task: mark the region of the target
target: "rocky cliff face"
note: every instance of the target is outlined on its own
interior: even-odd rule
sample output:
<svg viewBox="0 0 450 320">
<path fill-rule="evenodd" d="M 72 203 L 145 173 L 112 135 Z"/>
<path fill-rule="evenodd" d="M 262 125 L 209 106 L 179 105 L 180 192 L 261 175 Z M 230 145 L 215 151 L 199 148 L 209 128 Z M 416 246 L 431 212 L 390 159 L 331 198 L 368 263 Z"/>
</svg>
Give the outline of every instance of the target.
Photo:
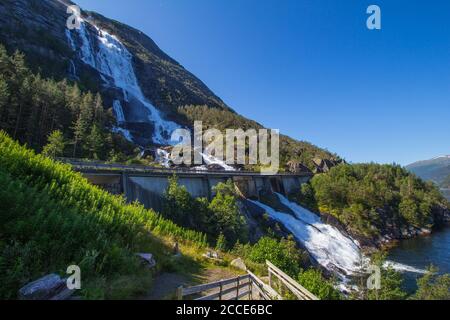
<svg viewBox="0 0 450 320">
<path fill-rule="evenodd" d="M 198 79 L 165 53 L 148 37 L 141 32 L 130 27 L 92 12 L 82 12 L 83 21 L 81 30 L 68 30 L 66 26 L 68 5 L 74 5 L 68 0 L 1 0 L 0 5 L 0 40 L 10 51 L 19 50 L 25 53 L 30 65 L 47 76 L 58 78 L 69 78 L 80 83 L 82 88 L 102 92 L 107 105 L 113 106 L 118 121 L 117 128 L 129 139 L 140 145 L 155 144 L 166 144 L 171 130 L 187 124 L 186 120 L 177 113 L 177 107 L 185 105 L 207 105 L 211 107 L 231 110 Z"/>
</svg>

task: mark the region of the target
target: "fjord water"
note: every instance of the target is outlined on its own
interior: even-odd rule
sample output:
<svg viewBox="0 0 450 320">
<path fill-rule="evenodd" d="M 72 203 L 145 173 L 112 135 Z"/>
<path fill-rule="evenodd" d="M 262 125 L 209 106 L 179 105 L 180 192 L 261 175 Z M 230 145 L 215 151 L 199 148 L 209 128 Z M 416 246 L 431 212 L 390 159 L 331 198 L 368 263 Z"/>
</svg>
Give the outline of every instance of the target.
<svg viewBox="0 0 450 320">
<path fill-rule="evenodd" d="M 423 275 L 418 271 L 426 269 L 431 264 L 439 268 L 439 273 L 450 273 L 450 227 L 442 230 L 437 231 L 430 236 L 401 241 L 398 246 L 391 250 L 389 254 L 389 260 L 394 262 L 398 265 L 402 265 L 415 268 L 412 270 L 408 268 L 404 270 L 396 269 L 403 272 L 405 280 L 405 289 L 410 292 L 416 290 L 416 279 Z"/>
</svg>

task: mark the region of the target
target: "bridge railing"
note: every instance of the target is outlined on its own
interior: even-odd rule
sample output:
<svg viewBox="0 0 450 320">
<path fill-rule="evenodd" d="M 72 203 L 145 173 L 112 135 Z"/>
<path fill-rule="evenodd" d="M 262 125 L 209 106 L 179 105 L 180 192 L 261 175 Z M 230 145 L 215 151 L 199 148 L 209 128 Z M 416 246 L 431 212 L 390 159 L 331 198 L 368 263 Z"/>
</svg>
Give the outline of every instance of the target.
<svg viewBox="0 0 450 320">
<path fill-rule="evenodd" d="M 68 158 L 57 158 L 58 161 L 72 165 L 77 170 L 94 170 L 99 171 L 103 170 L 110 171 L 123 171 L 149 173 L 161 173 L 165 174 L 169 173 L 202 174 L 211 174 L 243 175 L 256 175 L 261 174 L 258 172 L 237 170 L 235 171 L 218 170 L 198 169 L 185 167 L 172 168 L 156 167 L 141 165 L 132 165 L 114 164 L 98 161 L 89 161 L 84 159 Z M 307 172 L 298 173 L 280 172 L 275 175 L 286 176 L 310 176 L 311 174 Z"/>
</svg>

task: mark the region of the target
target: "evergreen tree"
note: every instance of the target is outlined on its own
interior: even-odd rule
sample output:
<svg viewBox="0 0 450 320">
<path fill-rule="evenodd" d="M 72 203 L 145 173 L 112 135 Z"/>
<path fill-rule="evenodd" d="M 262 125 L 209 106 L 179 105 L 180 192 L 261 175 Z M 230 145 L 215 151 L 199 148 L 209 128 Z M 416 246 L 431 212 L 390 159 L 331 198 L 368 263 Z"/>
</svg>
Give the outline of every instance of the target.
<svg viewBox="0 0 450 320">
<path fill-rule="evenodd" d="M 48 138 L 48 143 L 44 146 L 42 154 L 48 157 L 54 158 L 65 155 L 64 154 L 65 144 L 65 140 L 61 131 L 57 130 L 52 132 Z"/>
<path fill-rule="evenodd" d="M 93 98 L 91 92 L 83 96 L 80 107 L 78 116 L 73 127 L 74 131 L 74 144 L 73 155 L 75 158 L 77 154 L 77 148 L 81 145 L 80 151 L 78 151 L 83 156 L 86 148 L 87 144 L 86 144 L 89 131 L 88 132 L 89 128 L 92 123 L 93 115 Z"/>
<path fill-rule="evenodd" d="M 217 234 L 223 233 L 230 243 L 234 243 L 238 240 L 245 242 L 247 239 L 247 231 L 245 218 L 241 214 L 237 202 L 237 197 L 234 190 L 234 185 L 230 180 L 226 183 L 220 183 L 214 187 L 215 195 L 208 207 L 211 212 L 209 219 L 210 233 Z"/>
<path fill-rule="evenodd" d="M 2 119 L 3 118 L 2 116 L 4 113 L 7 106 L 7 103 L 9 99 L 9 95 L 8 84 L 2 74 L 0 74 L 0 126 L 4 127 L 3 126 Z"/>
<path fill-rule="evenodd" d="M 104 136 L 102 132 L 97 124 L 94 124 L 87 138 L 87 146 L 89 153 L 89 157 L 97 160 L 99 159 L 103 159 L 104 153 Z"/>
<path fill-rule="evenodd" d="M 433 266 L 430 266 L 427 271 L 425 275 L 417 280 L 418 289 L 412 299 L 421 300 L 450 300 L 450 274 L 439 275 L 439 269 Z"/>
<path fill-rule="evenodd" d="M 227 248 L 227 242 L 225 236 L 221 232 L 219 236 L 217 239 L 216 246 L 216 250 L 221 251 L 225 251 Z"/>
</svg>

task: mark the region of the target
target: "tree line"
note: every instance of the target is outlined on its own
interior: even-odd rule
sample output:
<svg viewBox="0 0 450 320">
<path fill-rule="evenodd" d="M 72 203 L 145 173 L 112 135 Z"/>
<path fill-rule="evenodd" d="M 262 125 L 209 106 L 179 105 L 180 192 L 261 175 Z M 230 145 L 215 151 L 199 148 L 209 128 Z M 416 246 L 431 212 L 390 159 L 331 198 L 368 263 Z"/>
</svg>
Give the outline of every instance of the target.
<svg viewBox="0 0 450 320">
<path fill-rule="evenodd" d="M 24 55 L 19 52 L 9 55 L 4 47 L 0 45 L 0 128 L 4 130 L 14 139 L 26 144 L 37 151 L 42 151 L 45 145 L 52 144 L 47 149 L 47 154 L 55 156 L 82 157 L 106 160 L 123 153 L 131 153 L 134 148 L 122 136 L 111 132 L 115 121 L 111 108 L 106 108 L 99 93 L 82 92 L 77 85 L 70 83 L 66 80 L 60 81 L 42 78 L 39 74 L 35 74 L 27 67 Z"/>
<path fill-rule="evenodd" d="M 369 164 L 342 164 L 332 168 L 329 172 L 314 176 L 309 184 L 304 184 L 300 193 L 296 197 L 299 202 L 316 212 L 331 214 L 347 227 L 352 234 L 370 238 L 375 238 L 395 230 L 399 230 L 411 227 L 420 228 L 433 228 L 439 219 L 440 209 L 450 210 L 449 204 L 442 195 L 437 187 L 432 182 L 425 182 L 399 165 L 383 165 L 371 163 Z"/>
</svg>

